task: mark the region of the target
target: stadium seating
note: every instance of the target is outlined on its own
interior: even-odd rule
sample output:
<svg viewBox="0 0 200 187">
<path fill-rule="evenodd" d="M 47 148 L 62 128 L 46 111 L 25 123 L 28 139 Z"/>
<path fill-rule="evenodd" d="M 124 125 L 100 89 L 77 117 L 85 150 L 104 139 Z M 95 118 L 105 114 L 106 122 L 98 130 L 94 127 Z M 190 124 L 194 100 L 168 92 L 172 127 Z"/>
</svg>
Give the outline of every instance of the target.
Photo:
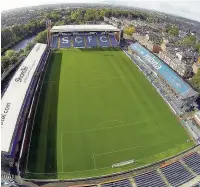
<svg viewBox="0 0 200 187">
<path fill-rule="evenodd" d="M 132 187 L 132 186 L 129 180 L 128 179 L 125 179 L 117 181 L 104 184 L 100 185 L 103 187 Z"/>
<path fill-rule="evenodd" d="M 52 48 L 56 49 L 58 46 L 58 36 L 53 36 L 52 41 Z"/>
<path fill-rule="evenodd" d="M 110 42 L 108 36 L 109 35 L 104 35 L 100 34 L 102 35 L 97 35 L 97 36 L 99 43 L 100 47 L 110 47 Z"/>
<path fill-rule="evenodd" d="M 85 36 L 86 44 L 86 46 L 90 48 L 93 47 L 97 47 L 98 45 L 97 39 L 96 35 L 87 35 L 89 36 Z"/>
<path fill-rule="evenodd" d="M 112 47 L 116 47 L 118 45 L 116 39 L 114 35 L 109 35 L 110 40 L 112 45 Z"/>
<path fill-rule="evenodd" d="M 60 48 L 70 48 L 71 46 L 71 36 L 61 36 L 60 39 Z"/>
<path fill-rule="evenodd" d="M 193 153 L 188 156 L 183 158 L 183 160 L 188 167 L 198 175 L 200 175 L 200 155 L 196 152 L 194 153 Z"/>
<path fill-rule="evenodd" d="M 147 187 L 152 186 L 161 187 L 165 187 L 166 185 L 160 176 L 156 171 L 157 170 L 152 170 L 154 171 L 151 171 L 147 173 L 142 174 L 135 177 L 134 178 L 137 185 L 137 187 Z"/>
<path fill-rule="evenodd" d="M 161 170 L 163 174 L 171 185 L 174 186 L 180 186 L 180 185 L 185 183 L 192 179 L 193 178 L 195 177 L 178 161 L 175 162 L 167 166 L 161 168 Z"/>
<path fill-rule="evenodd" d="M 72 38 L 73 43 L 73 47 L 85 47 L 85 37 L 82 35 L 77 35 L 73 36 L 73 40 Z"/>
<path fill-rule="evenodd" d="M 59 37 L 57 36 L 53 36 L 52 41 L 52 48 L 55 49 L 60 47 L 61 48 L 72 48 L 70 47 L 80 48 L 89 47 L 87 48 L 96 47 L 117 47 L 118 45 L 116 39 L 114 35 L 108 35 L 102 34 L 92 35 L 85 33 L 84 33 L 80 35 L 74 35 L 72 36 L 68 35 L 64 35 Z M 57 44 L 60 42 L 60 45 Z"/>
</svg>

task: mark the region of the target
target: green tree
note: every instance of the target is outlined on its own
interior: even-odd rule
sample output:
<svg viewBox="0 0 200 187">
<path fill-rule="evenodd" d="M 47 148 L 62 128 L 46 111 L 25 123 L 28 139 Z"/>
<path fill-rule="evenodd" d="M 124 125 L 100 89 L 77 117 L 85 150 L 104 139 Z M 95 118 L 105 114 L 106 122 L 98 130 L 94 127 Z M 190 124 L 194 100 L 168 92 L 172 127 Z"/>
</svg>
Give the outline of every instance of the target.
<svg viewBox="0 0 200 187">
<path fill-rule="evenodd" d="M 29 42 L 26 47 L 25 50 L 25 52 L 28 52 L 34 47 L 35 43 L 31 42 Z"/>
<path fill-rule="evenodd" d="M 134 34 L 136 30 L 134 26 L 130 26 L 132 27 L 125 27 L 123 31 L 124 31 L 124 33 L 130 36 L 132 36 L 133 32 Z"/>
<path fill-rule="evenodd" d="M 13 50 L 7 50 L 5 53 L 6 56 L 10 58 L 15 55 L 15 51 Z"/>
<path fill-rule="evenodd" d="M 191 80 L 191 84 L 192 84 L 194 88 L 196 88 L 199 93 L 200 91 L 200 68 L 196 74 L 195 74 Z"/>
<path fill-rule="evenodd" d="M 200 51 L 200 42 L 199 42 L 195 44 L 195 47 L 196 51 Z"/>
<path fill-rule="evenodd" d="M 13 64 L 15 64 L 18 60 L 17 56 L 12 56 L 10 59 L 10 63 Z"/>
<path fill-rule="evenodd" d="M 35 37 L 34 42 L 35 43 L 46 43 L 47 41 L 47 30 L 41 32 Z"/>
<path fill-rule="evenodd" d="M 2 29 L 1 34 L 1 41 L 2 43 L 1 44 L 3 49 L 6 49 L 11 46 L 11 45 L 14 40 L 14 36 L 10 29 L 6 28 L 7 29 Z"/>
<path fill-rule="evenodd" d="M 7 56 L 2 56 L 1 59 L 1 67 L 4 72 L 5 70 L 10 64 L 10 58 Z"/>
<path fill-rule="evenodd" d="M 174 36 L 178 36 L 179 34 L 179 30 L 177 26 L 171 26 L 173 27 L 169 29 L 168 34 Z"/>
<path fill-rule="evenodd" d="M 192 45 L 194 48 L 196 41 L 196 37 L 193 35 L 189 35 L 184 38 L 183 39 L 181 42 L 182 45 L 185 46 L 191 47 Z"/>
<path fill-rule="evenodd" d="M 165 26 L 165 30 L 168 34 L 169 31 L 172 27 L 170 24 L 168 24 Z"/>
</svg>

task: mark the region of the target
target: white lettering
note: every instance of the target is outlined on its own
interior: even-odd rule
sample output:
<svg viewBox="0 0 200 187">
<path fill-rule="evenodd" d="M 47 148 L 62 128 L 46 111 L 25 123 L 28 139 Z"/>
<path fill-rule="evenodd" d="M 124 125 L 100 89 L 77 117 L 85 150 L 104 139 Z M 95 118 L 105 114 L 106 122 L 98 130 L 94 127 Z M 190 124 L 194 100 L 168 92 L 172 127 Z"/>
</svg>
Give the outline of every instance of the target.
<svg viewBox="0 0 200 187">
<path fill-rule="evenodd" d="M 88 36 L 88 42 L 90 43 L 92 40 L 92 36 Z"/>
<path fill-rule="evenodd" d="M 62 43 L 69 43 L 69 41 L 68 37 L 63 37 L 62 39 Z"/>
<path fill-rule="evenodd" d="M 106 37 L 107 36 L 101 36 L 100 39 L 102 42 L 107 42 L 108 41 Z M 104 38 L 106 40 L 101 39 Z"/>
<path fill-rule="evenodd" d="M 76 43 L 82 43 L 83 42 L 81 37 L 76 37 L 75 40 Z"/>
<path fill-rule="evenodd" d="M 3 112 L 3 114 L 1 114 L 1 126 L 3 126 L 3 123 L 10 108 L 11 103 L 7 103 L 5 108 Z"/>
<path fill-rule="evenodd" d="M 21 72 L 18 78 L 15 79 L 16 82 L 22 82 L 22 78 L 23 78 L 28 69 L 28 67 L 24 66 L 20 69 L 21 71 Z"/>
<path fill-rule="evenodd" d="M 161 68 L 163 67 L 159 64 L 157 64 L 159 63 L 155 61 L 152 57 L 147 54 L 143 57 L 156 69 L 159 70 Z"/>
</svg>

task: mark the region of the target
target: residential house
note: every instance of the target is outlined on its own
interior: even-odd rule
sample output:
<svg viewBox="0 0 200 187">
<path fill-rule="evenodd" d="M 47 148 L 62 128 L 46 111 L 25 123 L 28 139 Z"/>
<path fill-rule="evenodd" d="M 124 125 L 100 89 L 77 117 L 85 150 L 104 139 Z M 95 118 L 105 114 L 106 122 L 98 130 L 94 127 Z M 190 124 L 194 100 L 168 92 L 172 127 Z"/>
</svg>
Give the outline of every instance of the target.
<svg viewBox="0 0 200 187">
<path fill-rule="evenodd" d="M 200 111 L 199 111 L 195 113 L 193 117 L 193 118 L 198 125 L 200 126 Z"/>
<path fill-rule="evenodd" d="M 199 55 L 197 62 L 193 64 L 192 69 L 193 67 L 193 73 L 195 73 L 195 75 L 198 71 L 199 69 L 200 71 L 200 57 Z"/>
</svg>

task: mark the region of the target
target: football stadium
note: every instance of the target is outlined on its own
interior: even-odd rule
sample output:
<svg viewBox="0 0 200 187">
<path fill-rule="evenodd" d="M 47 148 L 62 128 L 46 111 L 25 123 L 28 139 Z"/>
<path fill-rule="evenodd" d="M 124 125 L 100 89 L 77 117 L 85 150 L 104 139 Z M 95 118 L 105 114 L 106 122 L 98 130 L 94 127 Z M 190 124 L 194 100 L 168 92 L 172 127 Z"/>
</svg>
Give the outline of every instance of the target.
<svg viewBox="0 0 200 187">
<path fill-rule="evenodd" d="M 198 138 L 189 133 L 182 123 L 181 117 L 184 107 L 191 105 L 199 95 L 192 88 L 163 62 L 139 43 L 133 43 L 126 49 L 120 48 L 120 30 L 110 25 L 67 25 L 52 27 L 48 34 L 48 45 L 37 43 L 21 65 L 11 80 L 7 89 L 2 98 L 2 112 L 1 116 L 2 136 L 2 157 L 5 162 L 17 162 L 20 176 L 26 180 L 50 180 L 81 181 L 111 177 L 120 176 L 120 180 L 109 182 L 97 183 L 101 186 L 143 186 L 179 186 L 200 174 L 200 156 L 198 150 Z M 128 174 L 129 172 L 129 177 L 121 177 Z M 175 173 L 178 177 L 174 178 Z"/>
</svg>

